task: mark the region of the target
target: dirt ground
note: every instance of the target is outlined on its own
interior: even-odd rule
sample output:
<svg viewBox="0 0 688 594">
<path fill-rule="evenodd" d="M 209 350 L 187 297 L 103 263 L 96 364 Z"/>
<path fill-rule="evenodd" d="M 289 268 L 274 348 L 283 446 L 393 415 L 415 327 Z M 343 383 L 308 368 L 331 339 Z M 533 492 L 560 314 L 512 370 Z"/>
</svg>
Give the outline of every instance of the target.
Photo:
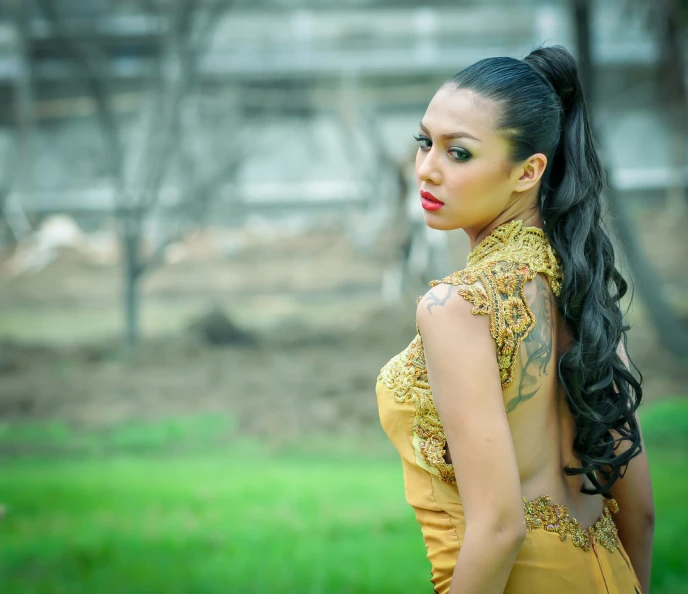
<svg viewBox="0 0 688 594">
<path fill-rule="evenodd" d="M 204 249 L 189 247 L 186 256 L 151 273 L 142 284 L 144 340 L 134 353 L 123 348 L 120 336 L 120 273 L 117 264 L 96 264 L 68 249 L 39 273 L 3 278 L 0 285 L 0 421 L 37 420 L 61 421 L 77 427 L 101 427 L 133 419 L 148 420 L 197 413 L 230 413 L 236 417 L 239 433 L 257 436 L 297 436 L 312 432 L 351 431 L 379 423 L 373 387 L 380 367 L 410 341 L 414 334 L 413 311 L 423 285 L 411 290 L 395 305 L 380 299 L 381 278 L 393 257 L 394 242 L 383 240 L 371 250 L 357 250 L 333 229 L 267 242 L 247 242 L 231 256 L 206 244 Z M 647 400 L 684 394 L 688 371 L 666 353 L 638 306 L 631 310 L 630 353 L 644 375 Z M 212 307 L 221 308 L 246 334 L 249 340 L 219 347 L 205 342 L 192 320 Z"/>
<path fill-rule="evenodd" d="M 94 264 L 73 249 L 62 250 L 59 257 L 38 273 L 3 278 L 0 287 L 0 386 L 0 420 L 56 420 L 78 427 L 100 427 L 131 420 L 152 420 L 181 415 L 218 412 L 234 414 L 241 432 L 253 435 L 295 435 L 314 428 L 320 431 L 368 425 L 377 420 L 373 388 L 379 368 L 413 337 L 412 301 L 404 318 L 402 306 L 384 306 L 380 301 L 380 278 L 389 255 L 381 245 L 373 254 L 355 250 L 343 236 L 327 231 L 266 243 L 246 241 L 239 253 L 228 256 L 205 238 L 196 238 L 184 259 L 151 272 L 142 282 L 142 344 L 132 353 L 122 346 L 120 303 L 121 283 L 119 266 Z M 209 344 L 197 327 L 197 319 L 210 310 L 221 310 L 243 331 L 248 340 L 220 346 Z"/>
</svg>

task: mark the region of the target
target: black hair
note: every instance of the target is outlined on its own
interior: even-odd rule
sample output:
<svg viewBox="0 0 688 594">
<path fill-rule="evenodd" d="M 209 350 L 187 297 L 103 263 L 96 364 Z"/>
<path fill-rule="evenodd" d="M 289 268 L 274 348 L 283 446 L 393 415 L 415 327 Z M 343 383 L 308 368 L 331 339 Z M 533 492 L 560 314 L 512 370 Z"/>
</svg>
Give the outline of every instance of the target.
<svg viewBox="0 0 688 594">
<path fill-rule="evenodd" d="M 616 267 L 613 245 L 601 224 L 602 213 L 601 194 L 606 186 L 604 172 L 588 118 L 586 103 L 574 57 L 562 46 L 538 47 L 522 60 L 508 57 L 494 57 L 481 60 L 458 73 L 444 84 L 471 91 L 479 96 L 496 103 L 499 108 L 494 128 L 508 143 L 513 163 L 524 161 L 534 153 L 542 153 L 549 159 L 541 180 L 538 200 L 546 234 L 562 262 L 564 282 L 556 304 L 572 335 L 574 346 L 558 360 L 558 375 L 565 389 L 569 408 L 575 419 L 576 431 L 573 448 L 582 463 L 579 467 L 563 467 L 567 475 L 587 475 L 594 488 L 582 486 L 581 493 L 611 496 L 611 486 L 623 475 L 630 460 L 642 451 L 641 435 L 635 414 L 642 397 L 642 373 L 637 380 L 620 357 L 619 344 L 626 348 L 628 327 L 620 308 L 620 300 L 627 293 L 628 285 Z"/>
</svg>

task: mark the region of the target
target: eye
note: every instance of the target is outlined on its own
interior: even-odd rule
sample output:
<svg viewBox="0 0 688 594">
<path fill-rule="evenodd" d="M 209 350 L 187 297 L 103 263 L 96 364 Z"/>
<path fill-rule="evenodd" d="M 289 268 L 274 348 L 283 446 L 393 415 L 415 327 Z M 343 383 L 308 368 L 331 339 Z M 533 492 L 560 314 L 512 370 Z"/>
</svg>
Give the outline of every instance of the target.
<svg viewBox="0 0 688 594">
<path fill-rule="evenodd" d="M 431 148 L 432 144 L 431 140 L 427 137 L 423 136 L 415 136 L 414 134 L 414 139 L 419 142 L 419 148 L 422 150 L 427 150 Z"/>
<path fill-rule="evenodd" d="M 467 161 L 471 158 L 471 154 L 464 149 L 455 147 L 448 150 L 448 152 L 453 154 L 456 161 L 463 162 Z"/>
</svg>

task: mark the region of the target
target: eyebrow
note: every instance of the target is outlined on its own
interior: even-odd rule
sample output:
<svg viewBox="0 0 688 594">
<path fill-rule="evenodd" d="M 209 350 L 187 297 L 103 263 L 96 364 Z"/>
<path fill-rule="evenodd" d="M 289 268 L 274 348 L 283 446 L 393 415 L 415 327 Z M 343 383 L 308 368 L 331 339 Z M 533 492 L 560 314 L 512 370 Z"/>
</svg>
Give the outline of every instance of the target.
<svg viewBox="0 0 688 594">
<path fill-rule="evenodd" d="M 481 142 L 481 140 L 470 134 L 466 132 L 460 131 L 455 133 L 445 134 L 441 135 L 441 138 L 447 139 L 451 139 L 463 137 L 470 138 L 479 142 Z M 419 124 L 420 128 L 427 133 L 430 134 L 426 127 L 425 127 L 421 121 Z"/>
</svg>

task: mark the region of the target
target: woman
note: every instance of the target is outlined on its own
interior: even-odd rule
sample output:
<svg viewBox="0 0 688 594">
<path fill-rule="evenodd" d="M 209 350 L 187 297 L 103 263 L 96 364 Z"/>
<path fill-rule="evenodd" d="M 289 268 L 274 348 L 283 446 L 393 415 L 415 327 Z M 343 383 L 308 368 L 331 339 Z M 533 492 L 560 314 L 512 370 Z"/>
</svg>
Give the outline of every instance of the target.
<svg viewBox="0 0 688 594">
<path fill-rule="evenodd" d="M 650 477 L 636 410 L 642 397 L 641 383 L 630 373 L 625 348 L 627 328 L 618 305 L 628 286 L 614 265 L 614 248 L 600 225 L 603 172 L 591 132 L 575 61 L 564 47 L 538 48 L 523 60 L 501 57 L 482 60 L 455 75 L 435 93 L 419 125 L 416 175 L 427 226 L 444 230 L 463 228 L 472 247 L 465 269 L 433 283 L 417 305 L 416 318 L 417 335 L 410 345 L 382 368 L 376 387 L 381 424 L 401 455 L 406 495 L 420 523 L 432 571 L 431 579 L 438 594 L 543 593 L 648 593 L 654 514 Z"/>
</svg>

